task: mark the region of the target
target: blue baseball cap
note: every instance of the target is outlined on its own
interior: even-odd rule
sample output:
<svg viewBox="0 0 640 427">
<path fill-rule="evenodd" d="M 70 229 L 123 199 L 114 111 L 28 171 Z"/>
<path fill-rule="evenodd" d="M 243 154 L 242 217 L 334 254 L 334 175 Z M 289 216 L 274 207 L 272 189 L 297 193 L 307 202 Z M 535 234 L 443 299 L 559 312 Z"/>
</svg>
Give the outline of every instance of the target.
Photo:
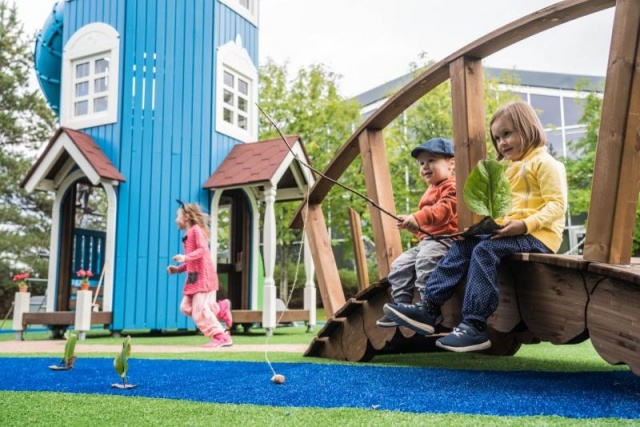
<svg viewBox="0 0 640 427">
<path fill-rule="evenodd" d="M 428 152 L 448 157 L 454 157 L 454 147 L 453 142 L 449 140 L 441 137 L 437 137 L 429 140 L 423 143 L 417 147 L 412 150 L 411 156 L 415 158 L 422 152 Z"/>
</svg>

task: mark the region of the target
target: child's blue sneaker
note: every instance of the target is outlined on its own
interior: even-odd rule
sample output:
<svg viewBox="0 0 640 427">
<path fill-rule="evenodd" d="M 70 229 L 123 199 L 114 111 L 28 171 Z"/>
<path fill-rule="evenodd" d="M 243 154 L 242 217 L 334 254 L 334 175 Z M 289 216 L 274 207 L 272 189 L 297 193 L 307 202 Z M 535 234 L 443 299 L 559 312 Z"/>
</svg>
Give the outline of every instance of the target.
<svg viewBox="0 0 640 427">
<path fill-rule="evenodd" d="M 469 324 L 463 321 L 456 327 L 453 330 L 450 334 L 445 337 L 441 338 L 436 341 L 436 346 L 450 351 L 459 352 L 467 352 L 484 350 L 491 347 L 488 331 L 481 331 Z"/>
<path fill-rule="evenodd" d="M 421 302 L 414 304 L 388 303 L 382 308 L 388 318 L 395 322 L 400 326 L 404 326 L 422 335 L 430 335 L 434 333 L 434 327 L 442 321 L 442 316 L 430 313 Z"/>
</svg>

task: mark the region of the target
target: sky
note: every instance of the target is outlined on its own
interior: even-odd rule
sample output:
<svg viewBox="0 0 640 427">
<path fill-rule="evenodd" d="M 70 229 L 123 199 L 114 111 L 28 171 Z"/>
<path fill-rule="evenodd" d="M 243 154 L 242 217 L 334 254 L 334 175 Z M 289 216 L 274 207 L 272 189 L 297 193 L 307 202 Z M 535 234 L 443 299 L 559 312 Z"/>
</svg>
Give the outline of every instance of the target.
<svg viewBox="0 0 640 427">
<path fill-rule="evenodd" d="M 299 68 L 321 63 L 331 71 L 341 76 L 338 82 L 341 95 L 349 97 L 357 95 L 409 72 L 411 63 L 418 61 L 421 54 L 426 53 L 428 59 L 438 61 L 488 33 L 514 20 L 556 2 L 551 0 L 273 0 L 260 0 L 260 31 L 259 57 L 262 64 L 269 57 L 279 64 L 288 63 L 291 77 Z M 613 19 L 613 9 L 608 9 L 539 34 L 484 59 L 484 66 L 513 69 L 604 76 L 606 71 Z M 57 0 L 16 0 L 25 29 L 30 35 L 41 29 Z"/>
</svg>

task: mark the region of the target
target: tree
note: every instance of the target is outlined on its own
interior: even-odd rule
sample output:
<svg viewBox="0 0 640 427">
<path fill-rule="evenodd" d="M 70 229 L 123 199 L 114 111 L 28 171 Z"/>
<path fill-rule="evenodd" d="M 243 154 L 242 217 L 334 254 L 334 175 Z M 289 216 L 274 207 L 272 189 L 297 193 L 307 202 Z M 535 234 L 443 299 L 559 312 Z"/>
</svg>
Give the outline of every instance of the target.
<svg viewBox="0 0 640 427">
<path fill-rule="evenodd" d="M 572 141 L 568 143 L 572 156 L 564 159 L 567 174 L 569 207 L 571 215 L 587 215 L 591 201 L 591 189 L 595 162 L 596 146 L 598 139 L 602 106 L 602 99 L 596 92 L 590 92 L 584 101 L 583 113 L 579 121 L 580 124 L 585 124 L 586 132 L 584 136 L 576 141 Z M 632 250 L 632 256 L 640 256 L 640 207 L 637 208 Z M 581 81 L 576 90 L 587 90 Z"/>
<path fill-rule="evenodd" d="M 340 76 L 328 70 L 322 65 L 313 65 L 300 69 L 293 79 L 289 78 L 287 64 L 278 65 L 269 59 L 260 69 L 260 105 L 286 135 L 300 135 L 314 168 L 323 170 L 339 147 L 347 140 L 360 117 L 359 106 L 355 101 L 347 101 L 338 94 L 337 84 Z M 299 203 L 280 203 L 276 205 L 277 230 L 281 279 L 280 296 L 284 298 L 288 293 L 286 289 L 288 264 L 293 243 L 301 239 L 301 232 L 297 230 L 290 230 L 288 226 Z M 342 228 L 347 215 L 344 203 L 336 203 L 336 200 L 342 200 L 344 189 L 333 189 L 323 206 L 326 215 L 331 219 L 328 226 Z M 259 125 L 259 139 L 279 138 L 278 131 L 261 115 Z"/>
<path fill-rule="evenodd" d="M 426 140 L 440 136 L 451 138 L 453 134 L 451 92 L 450 80 L 447 80 L 416 102 L 385 129 L 385 141 L 394 192 L 394 203 L 399 214 L 406 214 L 416 211 L 421 197 L 427 188 L 418 173 L 418 167 L 410 156 L 411 150 Z M 484 96 L 486 119 L 487 151 L 489 158 L 495 156 L 489 136 L 489 121 L 494 111 L 507 102 L 519 99 L 513 92 L 498 89 L 498 79 L 485 79 Z M 410 65 L 411 70 L 416 76 L 432 64 L 423 53 L 418 61 Z M 417 244 L 416 236 L 407 232 L 402 232 L 401 236 L 404 249 Z M 506 74 L 501 77 L 502 82 L 511 85 L 517 84 L 516 77 Z M 461 189 L 464 183 L 458 183 L 458 188 Z"/>
<path fill-rule="evenodd" d="M 15 288 L 12 278 L 13 274 L 26 271 L 33 277 L 46 277 L 47 262 L 37 255 L 49 247 L 51 200 L 48 194 L 40 192 L 29 194 L 20 187 L 20 183 L 35 160 L 39 147 L 52 135 L 55 124 L 55 116 L 38 90 L 29 87 L 29 75 L 33 65 L 31 48 L 33 41 L 24 32 L 23 27 L 18 20 L 16 7 L 5 0 L 0 0 L 0 176 L 0 227 L 3 237 L 0 241 L 0 299 L 3 303 L 0 312 L 5 312 L 13 299 Z"/>
</svg>

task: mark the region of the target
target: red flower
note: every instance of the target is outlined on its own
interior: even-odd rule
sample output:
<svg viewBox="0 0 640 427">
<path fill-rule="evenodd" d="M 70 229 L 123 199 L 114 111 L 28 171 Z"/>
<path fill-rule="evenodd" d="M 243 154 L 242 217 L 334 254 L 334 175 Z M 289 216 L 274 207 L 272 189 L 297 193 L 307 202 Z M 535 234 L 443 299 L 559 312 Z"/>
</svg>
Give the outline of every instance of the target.
<svg viewBox="0 0 640 427">
<path fill-rule="evenodd" d="M 13 278 L 14 281 L 18 282 L 18 286 L 26 286 L 26 278 L 27 280 L 30 276 L 31 275 L 27 272 L 23 273 L 22 273 L 14 275 Z"/>
<path fill-rule="evenodd" d="M 76 272 L 77 276 L 81 278 L 83 283 L 87 283 L 89 278 L 93 277 L 93 273 L 89 270 L 82 270 L 82 269 Z"/>
</svg>

